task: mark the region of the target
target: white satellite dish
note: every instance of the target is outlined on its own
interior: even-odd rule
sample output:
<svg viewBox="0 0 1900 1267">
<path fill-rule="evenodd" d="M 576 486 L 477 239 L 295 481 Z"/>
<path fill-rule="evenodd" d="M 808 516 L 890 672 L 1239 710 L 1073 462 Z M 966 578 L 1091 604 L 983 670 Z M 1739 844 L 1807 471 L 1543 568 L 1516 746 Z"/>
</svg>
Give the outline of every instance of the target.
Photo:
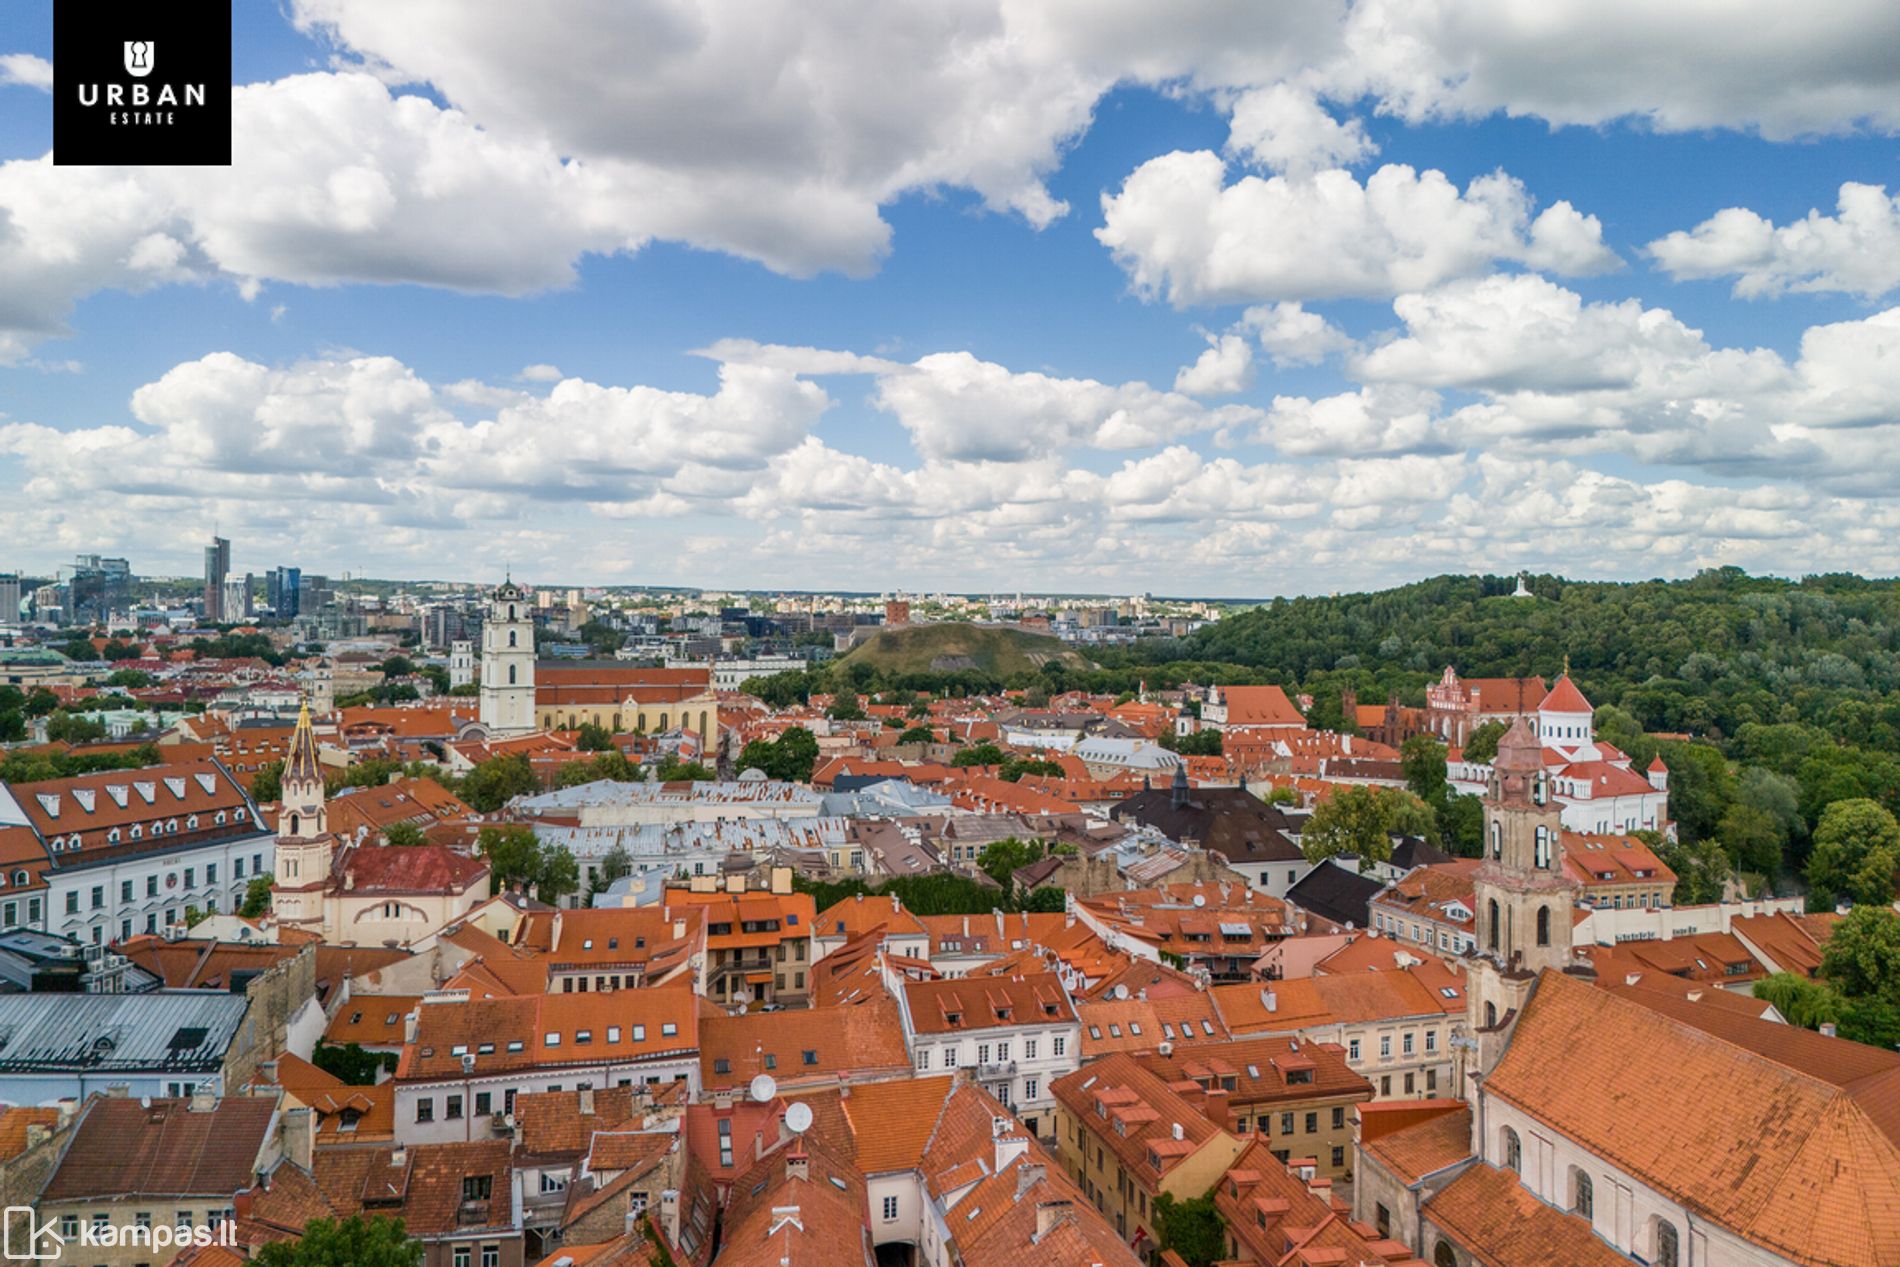
<svg viewBox="0 0 1900 1267">
<path fill-rule="evenodd" d="M 774 1098 L 777 1090 L 775 1080 L 769 1075 L 761 1073 L 752 1079 L 749 1086 L 749 1094 L 752 1101 L 762 1103 L 767 1102 Z"/>
<path fill-rule="evenodd" d="M 1204 894 L 1196 893 L 1193 898 L 1193 904 L 1196 909 L 1204 908 L 1206 904 L 1206 898 Z"/>
<path fill-rule="evenodd" d="M 1118 984 L 1114 987 L 1113 996 L 1116 1000 L 1126 1000 L 1129 995 L 1128 987 L 1124 984 Z"/>
<path fill-rule="evenodd" d="M 813 1123 L 813 1112 L 810 1106 L 803 1102 L 795 1102 L 788 1109 L 785 1120 L 787 1126 L 793 1133 L 801 1135 L 810 1129 Z"/>
</svg>

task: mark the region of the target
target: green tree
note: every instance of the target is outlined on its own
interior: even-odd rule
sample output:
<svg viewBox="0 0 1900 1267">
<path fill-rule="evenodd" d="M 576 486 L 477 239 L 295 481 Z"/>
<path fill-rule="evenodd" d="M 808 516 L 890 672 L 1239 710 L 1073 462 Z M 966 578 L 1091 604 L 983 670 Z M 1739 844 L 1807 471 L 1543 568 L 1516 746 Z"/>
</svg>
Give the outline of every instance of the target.
<svg viewBox="0 0 1900 1267">
<path fill-rule="evenodd" d="M 578 729 L 576 743 L 578 749 L 582 751 L 605 752 L 613 748 L 613 735 L 607 728 L 594 722 L 590 721 L 582 724 Z"/>
<path fill-rule="evenodd" d="M 1704 840 L 1715 836 L 1719 822 L 1736 794 L 1736 783 L 1727 760 L 1719 750 L 1706 744 L 1677 742 L 1664 745 L 1662 754 L 1669 776 L 1669 807 L 1683 834 L 1691 840 Z"/>
<path fill-rule="evenodd" d="M 1872 998 L 1900 1007 L 1900 917 L 1888 906 L 1863 905 L 1857 906 L 1837 923 L 1822 952 L 1820 976 L 1850 999 Z"/>
<path fill-rule="evenodd" d="M 1056 913 L 1065 911 L 1067 906 L 1067 894 L 1065 890 L 1052 886 L 1043 886 L 1033 890 L 1023 897 L 1020 908 L 1027 912 Z"/>
<path fill-rule="evenodd" d="M 1436 825 L 1431 809 L 1411 793 L 1390 788 L 1367 786 L 1341 787 L 1317 807 L 1300 836 L 1305 857 L 1313 864 L 1344 853 L 1357 856 L 1362 867 L 1390 859 L 1394 835 L 1422 835 L 1431 832 Z"/>
<path fill-rule="evenodd" d="M 935 732 L 930 726 L 911 726 L 898 736 L 898 746 L 925 745 L 935 742 Z"/>
<path fill-rule="evenodd" d="M 666 753 L 656 768 L 656 778 L 661 782 L 711 781 L 716 780 L 717 772 L 712 768 L 698 761 L 682 761 L 675 753 Z"/>
<path fill-rule="evenodd" d="M 1779 871 L 1782 859 L 1783 836 L 1779 825 L 1768 812 L 1758 807 L 1737 801 L 1729 806 L 1717 826 L 1716 837 L 1726 853 L 1740 870 L 1760 873 L 1772 879 Z"/>
<path fill-rule="evenodd" d="M 250 792 L 254 800 L 261 803 L 275 803 L 282 800 L 281 778 L 285 763 L 280 760 L 268 764 L 258 769 L 253 776 Z"/>
<path fill-rule="evenodd" d="M 953 767 L 964 768 L 975 766 L 1000 765 L 1005 761 L 1007 754 L 997 744 L 986 742 L 967 747 L 953 755 L 950 763 Z"/>
<path fill-rule="evenodd" d="M 1224 735 L 1221 731 L 1210 727 L 1185 735 L 1176 735 L 1171 732 L 1163 735 L 1160 741 L 1161 745 L 1184 756 L 1220 756 L 1223 752 Z"/>
<path fill-rule="evenodd" d="M 833 720 L 861 720 L 865 717 L 858 694 L 850 690 L 840 690 L 836 695 L 831 706 L 827 711 L 827 716 Z"/>
<path fill-rule="evenodd" d="M 245 896 L 238 913 L 243 919 L 257 919 L 268 913 L 271 908 L 271 892 L 275 878 L 270 874 L 266 873 L 251 877 L 247 884 Z"/>
<path fill-rule="evenodd" d="M 1643 830 L 1630 833 L 1643 842 L 1678 876 L 1671 900 L 1676 905 L 1702 905 L 1720 902 L 1724 896 L 1733 868 L 1726 851 L 1713 839 L 1695 841 L 1686 839 L 1668 840 L 1658 832 Z"/>
<path fill-rule="evenodd" d="M 1024 758 L 1011 756 L 1006 758 L 999 769 L 998 776 L 1005 781 L 1016 782 L 1027 776 L 1058 778 L 1064 775 L 1064 768 L 1057 762 L 1039 758 Z"/>
<path fill-rule="evenodd" d="M 422 1267 L 425 1251 L 421 1242 L 407 1238 L 403 1220 L 355 1215 L 341 1220 L 317 1219 L 306 1224 L 298 1239 L 271 1242 L 261 1247 L 252 1258 L 257 1267 Z"/>
<path fill-rule="evenodd" d="M 1407 785 L 1414 795 L 1427 804 L 1435 806 L 1441 804 L 1447 794 L 1448 783 L 1446 747 L 1437 737 L 1429 734 L 1419 734 L 1406 739 L 1401 747 L 1401 765 Z"/>
<path fill-rule="evenodd" d="M 526 755 L 518 753 L 489 759 L 477 765 L 465 775 L 462 782 L 461 797 L 472 808 L 481 813 L 492 813 L 517 796 L 534 795 L 542 789 Z"/>
<path fill-rule="evenodd" d="M 427 837 L 421 825 L 413 821 L 400 821 L 392 824 L 383 831 L 384 843 L 392 846 L 409 847 L 427 844 Z"/>
<path fill-rule="evenodd" d="M 564 846 L 543 846 L 540 852 L 537 897 L 544 902 L 556 904 L 561 898 L 579 891 L 580 876 L 577 858 Z"/>
<path fill-rule="evenodd" d="M 1225 1256 L 1226 1231 L 1211 1194 L 1184 1201 L 1164 1192 L 1153 1201 L 1153 1208 L 1160 1249 L 1174 1251 L 1191 1267 L 1208 1267 Z"/>
<path fill-rule="evenodd" d="M 1827 908 L 1842 894 L 1851 894 L 1857 902 L 1884 903 L 1893 901 L 1892 875 L 1900 857 L 1900 824 L 1888 810 L 1871 799 L 1855 798 L 1829 804 L 1815 830 L 1807 871 L 1812 898 Z"/>
<path fill-rule="evenodd" d="M 632 868 L 631 857 L 622 844 L 615 843 L 595 867 L 589 893 L 596 895 L 603 892 L 617 880 L 631 874 Z"/>
<path fill-rule="evenodd" d="M 983 849 L 978 860 L 979 867 L 1007 893 L 1013 889 L 1013 872 L 1041 859 L 1045 852 L 1045 844 L 1039 840 L 1025 841 L 1012 836 L 988 843 Z"/>
<path fill-rule="evenodd" d="M 1839 1022 L 1847 1002 L 1824 982 L 1812 981 L 1788 972 L 1779 972 L 1754 983 L 1753 996 L 1773 1005 L 1790 1024 L 1813 1030 L 1828 1022 Z"/>
<path fill-rule="evenodd" d="M 396 1061 L 394 1054 L 371 1052 L 354 1042 L 340 1045 L 320 1042 L 312 1053 L 311 1064 L 352 1086 L 374 1086 L 384 1069 L 393 1071 Z"/>
<path fill-rule="evenodd" d="M 1261 798 L 1269 805 L 1297 805 L 1300 801 L 1300 795 L 1295 788 L 1288 786 L 1273 786 Z"/>
<path fill-rule="evenodd" d="M 541 865 L 541 846 L 532 829 L 524 825 L 490 825 L 479 830 L 476 847 L 489 861 L 493 891 L 500 893 L 516 883 L 524 885 L 538 882 Z"/>
<path fill-rule="evenodd" d="M 47 720 L 47 739 L 53 742 L 82 743 L 95 741 L 105 738 L 106 730 L 103 723 L 61 709 L 53 713 Z"/>
<path fill-rule="evenodd" d="M 1498 742 L 1508 729 L 1504 721 L 1492 720 L 1482 723 L 1471 731 L 1462 749 L 1462 758 L 1469 762 L 1487 764 L 1495 760 Z"/>
<path fill-rule="evenodd" d="M 130 669 L 118 669 L 106 678 L 106 685 L 116 688 L 133 689 L 150 687 L 156 683 L 156 679 L 149 673 L 142 670 Z"/>
<path fill-rule="evenodd" d="M 1882 998 L 1868 997 L 1850 1000 L 1843 1009 L 1837 1036 L 1891 1051 L 1900 1048 L 1900 1006 Z"/>
</svg>

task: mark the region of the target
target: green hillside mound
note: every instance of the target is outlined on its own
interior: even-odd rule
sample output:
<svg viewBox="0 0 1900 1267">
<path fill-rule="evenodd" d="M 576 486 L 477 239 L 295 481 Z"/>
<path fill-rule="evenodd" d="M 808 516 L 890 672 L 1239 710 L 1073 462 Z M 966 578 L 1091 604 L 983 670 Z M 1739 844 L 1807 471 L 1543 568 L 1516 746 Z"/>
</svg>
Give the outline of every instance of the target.
<svg viewBox="0 0 1900 1267">
<path fill-rule="evenodd" d="M 887 675 L 974 670 L 1005 677 L 1018 673 L 1039 671 L 1047 663 L 1058 662 L 1073 669 L 1089 669 L 1092 663 L 1054 637 L 1011 628 L 978 626 L 964 623 L 943 623 L 908 626 L 880 631 L 840 659 L 842 665 L 867 664 Z"/>
</svg>

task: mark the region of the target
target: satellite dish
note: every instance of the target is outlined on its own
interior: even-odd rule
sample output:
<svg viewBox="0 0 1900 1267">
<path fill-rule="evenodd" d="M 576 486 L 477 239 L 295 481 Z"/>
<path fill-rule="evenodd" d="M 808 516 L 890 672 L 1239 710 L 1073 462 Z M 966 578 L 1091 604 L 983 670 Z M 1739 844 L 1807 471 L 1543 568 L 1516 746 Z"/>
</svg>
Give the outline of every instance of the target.
<svg viewBox="0 0 1900 1267">
<path fill-rule="evenodd" d="M 751 1080 L 749 1087 L 750 1098 L 755 1102 L 764 1103 L 774 1098 L 777 1090 L 775 1080 L 768 1074 L 759 1074 Z"/>
<path fill-rule="evenodd" d="M 795 1134 L 802 1134 L 809 1130 L 813 1123 L 813 1112 L 810 1106 L 803 1102 L 795 1102 L 788 1109 L 785 1120 L 787 1127 Z"/>
<path fill-rule="evenodd" d="M 1204 908 L 1206 904 L 1206 898 L 1204 894 L 1194 894 L 1193 904 L 1196 909 Z"/>
<path fill-rule="evenodd" d="M 1126 984 L 1119 984 L 1114 987 L 1113 996 L 1116 1000 L 1127 1000 L 1129 993 Z"/>
</svg>

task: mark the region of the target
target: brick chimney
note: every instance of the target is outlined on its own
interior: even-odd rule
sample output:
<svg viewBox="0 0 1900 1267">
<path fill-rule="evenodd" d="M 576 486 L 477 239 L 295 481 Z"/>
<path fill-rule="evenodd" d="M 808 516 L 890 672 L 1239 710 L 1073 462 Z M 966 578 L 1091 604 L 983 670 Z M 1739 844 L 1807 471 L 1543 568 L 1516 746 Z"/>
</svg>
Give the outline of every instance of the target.
<svg viewBox="0 0 1900 1267">
<path fill-rule="evenodd" d="M 1224 1130 L 1229 1129 L 1231 1116 L 1230 1093 L 1224 1089 L 1217 1086 L 1208 1089 L 1205 1093 L 1205 1102 L 1202 1108 L 1204 1115 L 1216 1126 Z"/>
<path fill-rule="evenodd" d="M 785 1172 L 787 1180 L 809 1180 L 809 1155 L 801 1146 L 795 1145 L 787 1152 Z"/>
<path fill-rule="evenodd" d="M 1038 1243 L 1056 1227 L 1073 1217 L 1072 1203 L 1067 1200 L 1039 1203 L 1036 1208 L 1036 1230 L 1034 1240 Z"/>
</svg>

